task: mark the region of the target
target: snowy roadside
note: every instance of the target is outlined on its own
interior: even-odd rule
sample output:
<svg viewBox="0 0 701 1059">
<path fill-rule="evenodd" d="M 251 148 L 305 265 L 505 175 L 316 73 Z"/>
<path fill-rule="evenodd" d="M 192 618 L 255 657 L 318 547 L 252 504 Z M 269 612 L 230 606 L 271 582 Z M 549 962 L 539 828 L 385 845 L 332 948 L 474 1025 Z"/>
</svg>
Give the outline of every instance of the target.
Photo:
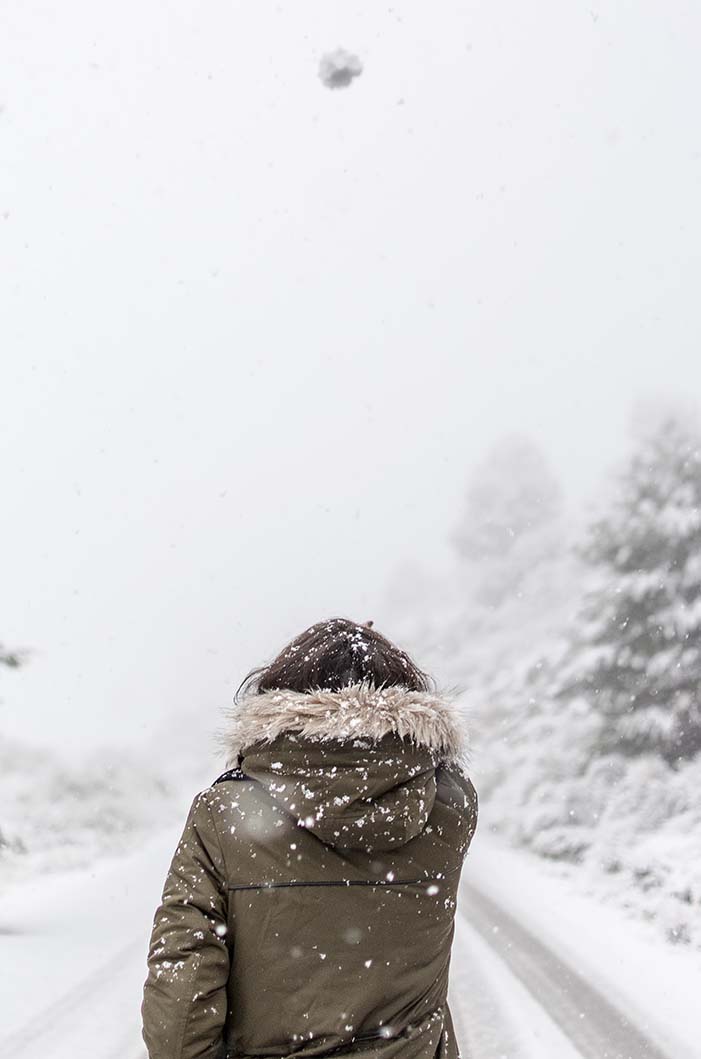
<svg viewBox="0 0 701 1059">
<path fill-rule="evenodd" d="M 59 756 L 2 738 L 0 744 L 0 898 L 33 879 L 84 871 L 106 858 L 128 856 L 139 849 L 164 827 L 184 818 L 195 791 L 207 786 L 218 763 L 194 757 L 166 744 L 155 759 L 145 751 L 105 750 L 85 759 L 65 760 Z"/>
<path fill-rule="evenodd" d="M 504 846 L 484 828 L 476 836 L 466 864 L 464 902 L 469 901 L 468 885 L 489 896 L 591 983 L 632 1019 L 641 1030 L 677 1059 L 693 1059 L 699 1055 L 701 1014 L 697 1000 L 701 983 L 701 953 L 669 945 L 661 939 L 653 927 L 628 918 L 616 908 L 605 906 L 593 896 L 584 894 L 581 880 L 533 854 Z"/>
<path fill-rule="evenodd" d="M 0 961 L 5 971 L 0 982 L 0 1004 L 3 1014 L 0 1054 L 22 1056 L 47 1055 L 54 1059 L 63 1059 L 62 1038 L 66 1029 L 66 1056 L 71 1059 L 70 1043 L 77 1036 L 84 1040 L 120 1039 L 127 1019 L 137 1030 L 141 988 L 146 975 L 146 956 L 153 915 L 158 903 L 165 874 L 182 829 L 182 823 L 156 834 L 149 844 L 129 855 L 104 858 L 90 868 L 32 879 L 0 896 Z M 80 997 L 86 1002 L 74 1005 L 74 997 Z"/>
</svg>

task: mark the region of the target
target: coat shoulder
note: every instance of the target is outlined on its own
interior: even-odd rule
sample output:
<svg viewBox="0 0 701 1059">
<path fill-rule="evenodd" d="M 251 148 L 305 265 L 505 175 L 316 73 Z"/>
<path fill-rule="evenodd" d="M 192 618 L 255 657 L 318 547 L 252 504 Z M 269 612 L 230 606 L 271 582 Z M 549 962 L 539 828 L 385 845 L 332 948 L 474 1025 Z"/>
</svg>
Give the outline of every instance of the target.
<svg viewBox="0 0 701 1059">
<path fill-rule="evenodd" d="M 235 767 L 227 770 L 216 779 L 214 781 L 211 786 L 213 787 L 221 783 L 232 781 L 241 781 L 250 779 L 241 769 L 240 767 Z"/>
<path fill-rule="evenodd" d="M 477 791 L 471 780 L 462 769 L 455 767 L 444 767 L 437 770 L 437 787 L 439 799 L 456 811 L 466 834 L 466 849 L 476 831 L 479 806 Z"/>
</svg>

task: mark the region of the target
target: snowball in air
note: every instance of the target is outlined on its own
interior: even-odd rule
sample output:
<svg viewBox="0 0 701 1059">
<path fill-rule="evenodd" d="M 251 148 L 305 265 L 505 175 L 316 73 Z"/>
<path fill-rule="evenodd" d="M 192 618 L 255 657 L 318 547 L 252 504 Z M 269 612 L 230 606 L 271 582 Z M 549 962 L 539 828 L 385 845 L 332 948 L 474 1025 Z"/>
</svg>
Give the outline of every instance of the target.
<svg viewBox="0 0 701 1059">
<path fill-rule="evenodd" d="M 353 79 L 361 74 L 363 69 L 362 63 L 358 57 L 341 48 L 323 55 L 320 62 L 319 71 L 319 76 L 322 82 L 327 88 L 334 89 L 347 87 L 352 83 Z"/>
</svg>

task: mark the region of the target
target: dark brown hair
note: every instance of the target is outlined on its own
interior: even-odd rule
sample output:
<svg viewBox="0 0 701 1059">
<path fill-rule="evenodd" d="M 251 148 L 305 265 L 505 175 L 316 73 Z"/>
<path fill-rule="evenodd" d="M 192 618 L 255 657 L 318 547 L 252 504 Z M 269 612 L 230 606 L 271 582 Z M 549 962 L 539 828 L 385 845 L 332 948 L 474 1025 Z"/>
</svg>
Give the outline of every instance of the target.
<svg viewBox="0 0 701 1059">
<path fill-rule="evenodd" d="M 344 618 L 332 618 L 313 625 L 296 637 L 267 665 L 251 670 L 239 687 L 234 697 L 236 703 L 243 694 L 264 692 L 275 689 L 287 689 L 305 693 L 316 689 L 337 690 L 354 683 L 367 682 L 376 686 L 401 686 L 414 691 L 432 691 L 433 680 L 415 664 L 407 654 L 374 629 L 371 622 L 360 624 Z"/>
</svg>

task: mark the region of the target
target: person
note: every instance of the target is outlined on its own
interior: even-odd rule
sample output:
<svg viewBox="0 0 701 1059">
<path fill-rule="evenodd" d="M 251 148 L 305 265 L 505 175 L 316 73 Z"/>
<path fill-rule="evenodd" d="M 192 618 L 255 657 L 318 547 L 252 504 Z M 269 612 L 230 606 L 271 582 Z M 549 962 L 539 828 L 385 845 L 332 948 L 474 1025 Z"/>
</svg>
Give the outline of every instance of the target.
<svg viewBox="0 0 701 1059">
<path fill-rule="evenodd" d="M 251 671 L 239 688 L 223 735 L 230 768 L 209 788 L 195 797 L 154 920 L 142 1006 L 143 1034 L 150 1059 L 244 1059 L 248 1057 L 365 1057 L 369 1059 L 457 1059 L 459 1052 L 446 995 L 460 872 L 477 823 L 477 794 L 467 774 L 467 739 L 462 714 L 453 696 L 433 691 L 434 682 L 400 649 L 367 624 L 336 618 L 314 624 L 290 643 L 269 665 Z"/>
</svg>

